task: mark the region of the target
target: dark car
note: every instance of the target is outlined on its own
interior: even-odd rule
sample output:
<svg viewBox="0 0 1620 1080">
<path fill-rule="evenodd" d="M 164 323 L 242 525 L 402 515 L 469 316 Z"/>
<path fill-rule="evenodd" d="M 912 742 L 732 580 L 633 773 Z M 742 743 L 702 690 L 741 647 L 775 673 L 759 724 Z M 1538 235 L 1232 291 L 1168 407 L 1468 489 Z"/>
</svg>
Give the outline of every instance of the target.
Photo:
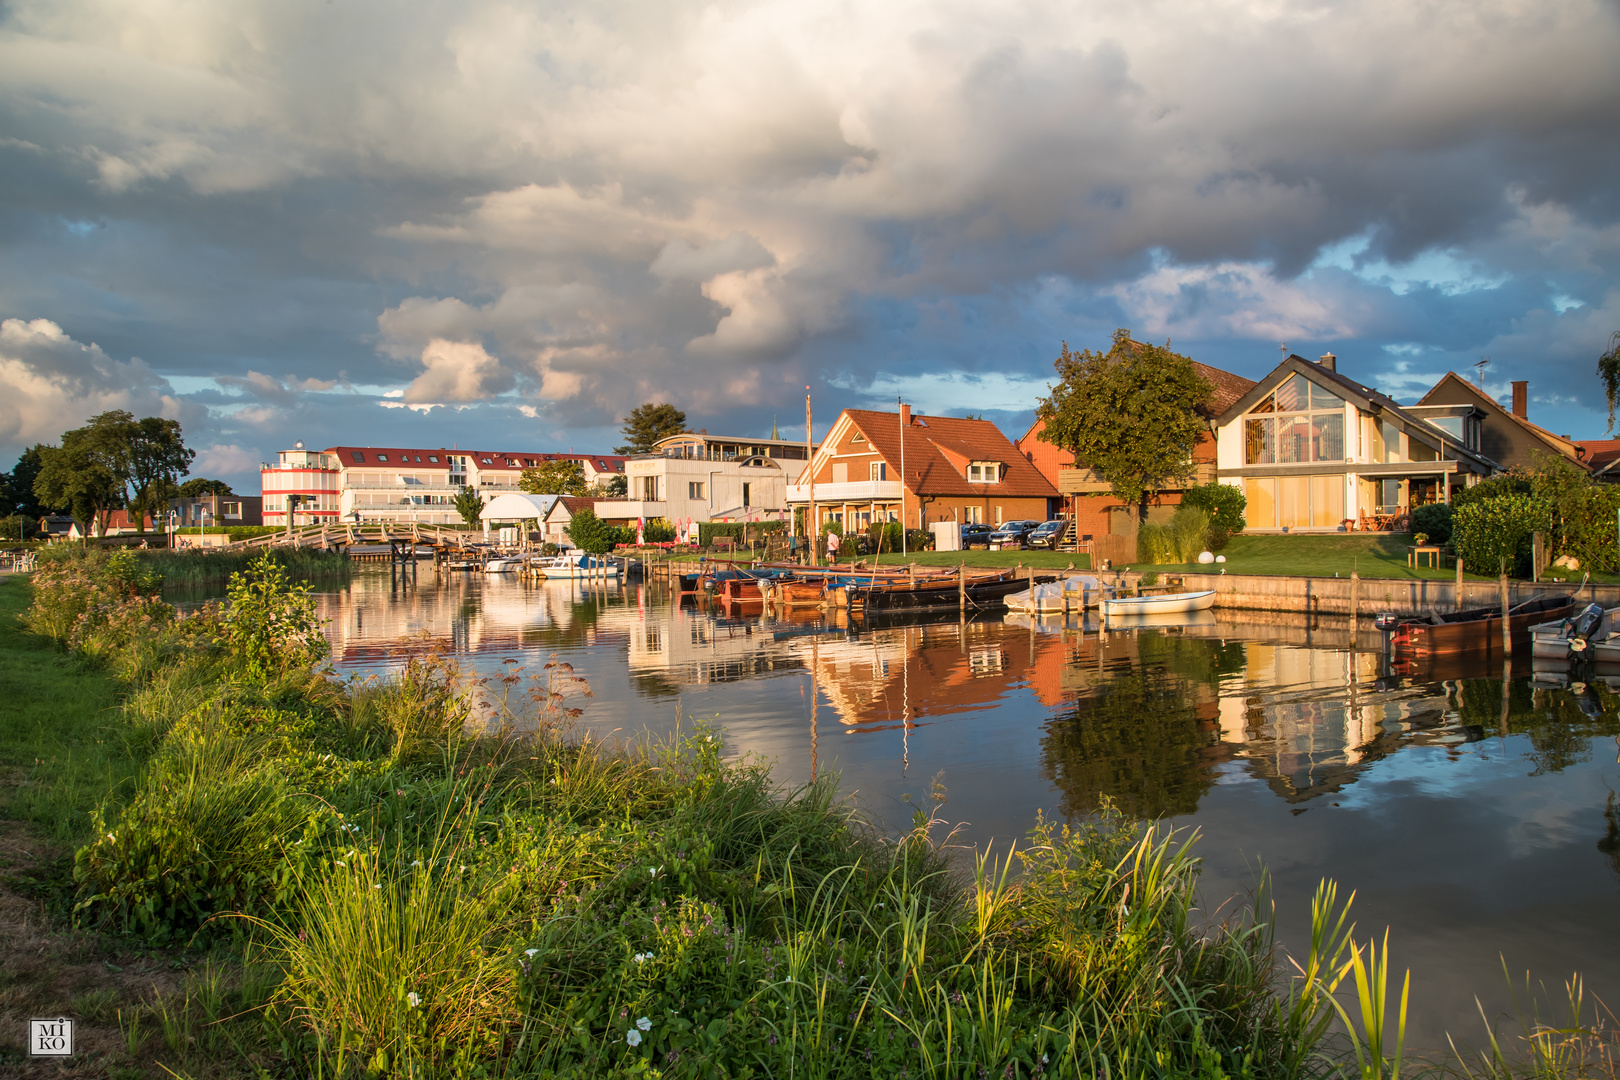
<svg viewBox="0 0 1620 1080">
<path fill-rule="evenodd" d="M 1022 547 L 1028 534 L 1042 523 L 1031 520 L 1014 520 L 1005 522 L 992 533 L 989 539 L 992 547 Z"/>
<path fill-rule="evenodd" d="M 1069 524 L 1067 519 L 1053 519 L 1042 523 L 1030 532 L 1025 538 L 1026 545 L 1032 549 L 1041 548 L 1054 550 L 1064 537 Z"/>
<path fill-rule="evenodd" d="M 964 523 L 961 527 L 961 547 L 964 551 L 975 545 L 988 545 L 993 531 L 992 526 L 976 523 Z"/>
</svg>

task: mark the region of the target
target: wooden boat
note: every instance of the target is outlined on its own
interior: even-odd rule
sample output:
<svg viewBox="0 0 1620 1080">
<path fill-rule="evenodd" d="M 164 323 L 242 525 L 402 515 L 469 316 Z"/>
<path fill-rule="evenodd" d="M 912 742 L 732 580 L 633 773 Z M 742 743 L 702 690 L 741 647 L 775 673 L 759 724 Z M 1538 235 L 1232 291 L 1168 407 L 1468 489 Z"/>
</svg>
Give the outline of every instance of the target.
<svg viewBox="0 0 1620 1080">
<path fill-rule="evenodd" d="M 849 611 L 866 613 L 956 607 L 964 601 L 968 607 L 1002 606 L 1007 596 L 1028 587 L 1028 579 L 1010 571 L 967 579 L 965 589 L 961 588 L 956 577 L 918 581 L 914 587 L 908 582 L 889 584 L 864 585 L 852 584 L 842 588 Z M 1036 577 L 1037 585 L 1053 580 L 1052 576 Z"/>
<path fill-rule="evenodd" d="M 826 600 L 826 584 L 819 580 L 785 580 L 773 583 L 771 599 L 777 606 L 790 609 L 801 607 L 820 607 Z"/>
<path fill-rule="evenodd" d="M 749 575 L 739 574 L 735 576 L 726 576 L 717 580 L 715 589 L 717 596 L 726 601 L 759 601 L 763 599 L 759 580 Z"/>
<path fill-rule="evenodd" d="M 1103 613 L 1108 616 L 1151 615 L 1179 614 L 1208 610 L 1214 606 L 1215 590 L 1199 591 L 1107 599 L 1100 602 Z"/>
<path fill-rule="evenodd" d="M 1500 649 L 1502 638 L 1501 608 L 1497 606 L 1431 615 L 1426 619 L 1409 619 L 1400 621 L 1391 639 L 1392 648 L 1396 654 L 1432 655 Z M 1509 633 L 1513 649 L 1529 647 L 1532 643 L 1531 630 L 1532 626 L 1566 619 L 1575 609 L 1575 602 L 1570 595 L 1558 594 L 1537 597 L 1509 608 Z"/>
</svg>

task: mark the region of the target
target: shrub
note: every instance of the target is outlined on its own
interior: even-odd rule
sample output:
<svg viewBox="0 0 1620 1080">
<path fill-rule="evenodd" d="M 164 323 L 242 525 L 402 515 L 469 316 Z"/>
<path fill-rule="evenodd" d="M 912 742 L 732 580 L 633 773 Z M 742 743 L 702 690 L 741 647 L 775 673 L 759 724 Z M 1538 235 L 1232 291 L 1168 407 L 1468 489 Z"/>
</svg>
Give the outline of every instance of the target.
<svg viewBox="0 0 1620 1080">
<path fill-rule="evenodd" d="M 1502 494 L 1492 498 L 1473 501 L 1455 510 L 1451 542 L 1465 565 L 1485 574 L 1501 570 L 1524 576 L 1530 555 L 1531 534 L 1548 528 L 1548 513 L 1544 504 L 1526 494 Z"/>
<path fill-rule="evenodd" d="M 1505 495 L 1532 495 L 1532 484 L 1529 476 L 1519 471 L 1511 471 L 1487 478 L 1472 486 L 1453 490 L 1451 505 L 1455 511 L 1465 506 Z"/>
<path fill-rule="evenodd" d="M 1414 534 L 1421 533 L 1426 535 L 1430 544 L 1444 545 L 1450 542 L 1452 536 L 1454 508 L 1443 503 L 1434 503 L 1418 507 L 1411 514 L 1411 530 Z"/>
<path fill-rule="evenodd" d="M 643 537 L 646 542 L 651 544 L 672 542 L 676 539 L 677 531 L 673 523 L 664 518 L 660 517 L 646 522 L 643 531 Z"/>
<path fill-rule="evenodd" d="M 1207 550 L 1218 552 L 1226 547 L 1231 537 L 1245 528 L 1246 497 L 1240 487 L 1216 481 L 1205 485 L 1198 485 L 1185 489 L 1180 506 L 1201 510 L 1208 516 L 1208 531 Z"/>
<path fill-rule="evenodd" d="M 602 554 L 611 550 L 615 541 L 615 529 L 600 519 L 589 506 L 579 510 L 572 515 L 567 529 L 567 533 L 573 545 L 590 554 Z"/>
<path fill-rule="evenodd" d="M 1174 540 L 1169 529 L 1165 526 L 1149 523 L 1145 523 L 1139 529 L 1137 535 L 1137 550 L 1136 559 L 1137 563 L 1156 564 L 1165 564 L 1175 561 L 1174 549 Z"/>
<path fill-rule="evenodd" d="M 223 622 L 225 644 L 250 677 L 262 679 L 295 668 L 306 667 L 329 655 L 330 648 L 307 583 L 293 586 L 280 566 L 266 553 L 246 571 L 232 575 Z"/>
<path fill-rule="evenodd" d="M 1202 509 L 1183 507 L 1174 513 L 1168 528 L 1174 563 L 1195 563 L 1202 552 L 1208 549 L 1211 528 L 1210 517 Z"/>
</svg>

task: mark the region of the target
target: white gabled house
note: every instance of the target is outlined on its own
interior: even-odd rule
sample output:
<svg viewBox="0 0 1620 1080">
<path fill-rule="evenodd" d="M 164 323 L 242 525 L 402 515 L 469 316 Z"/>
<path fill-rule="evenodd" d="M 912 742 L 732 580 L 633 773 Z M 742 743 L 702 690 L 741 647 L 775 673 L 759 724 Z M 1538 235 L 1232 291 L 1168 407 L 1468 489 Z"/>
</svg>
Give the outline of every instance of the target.
<svg viewBox="0 0 1620 1080">
<path fill-rule="evenodd" d="M 1247 499 L 1247 531 L 1331 531 L 1387 527 L 1425 503 L 1450 502 L 1452 489 L 1468 486 L 1497 471 L 1495 464 L 1477 452 L 1477 424 L 1460 427 L 1474 437 L 1459 440 L 1443 427 L 1405 409 L 1390 398 L 1336 372 L 1336 358 L 1330 352 L 1317 363 L 1292 354 L 1217 418 L 1217 467 L 1219 480 L 1242 488 Z"/>
</svg>

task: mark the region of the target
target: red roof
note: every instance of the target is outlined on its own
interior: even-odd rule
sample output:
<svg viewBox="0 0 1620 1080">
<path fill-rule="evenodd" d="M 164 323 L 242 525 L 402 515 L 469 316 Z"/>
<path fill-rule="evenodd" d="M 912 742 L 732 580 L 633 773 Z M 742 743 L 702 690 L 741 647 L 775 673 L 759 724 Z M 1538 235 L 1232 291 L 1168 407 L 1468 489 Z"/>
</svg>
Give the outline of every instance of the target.
<svg viewBox="0 0 1620 1080">
<path fill-rule="evenodd" d="M 413 469 L 449 469 L 448 455 L 471 457 L 478 469 L 492 471 L 519 471 L 548 461 L 571 460 L 589 463 L 596 472 L 622 472 L 627 458 L 621 455 L 601 454 L 550 453 L 445 449 L 337 446 L 325 449 L 324 453 L 337 455 L 342 466 L 408 465 Z"/>
<path fill-rule="evenodd" d="M 991 421 L 940 416 L 913 415 L 904 435 L 904 482 L 909 489 L 920 496 L 951 495 L 981 496 L 991 492 L 1006 497 L 1050 498 L 1059 495 L 1055 488 L 1013 445 Z M 847 408 L 844 413 L 897 473 L 901 463 L 900 414 Z M 996 483 L 970 483 L 966 475 L 967 465 L 974 461 L 1001 462 L 1006 467 L 1002 480 Z"/>
</svg>

